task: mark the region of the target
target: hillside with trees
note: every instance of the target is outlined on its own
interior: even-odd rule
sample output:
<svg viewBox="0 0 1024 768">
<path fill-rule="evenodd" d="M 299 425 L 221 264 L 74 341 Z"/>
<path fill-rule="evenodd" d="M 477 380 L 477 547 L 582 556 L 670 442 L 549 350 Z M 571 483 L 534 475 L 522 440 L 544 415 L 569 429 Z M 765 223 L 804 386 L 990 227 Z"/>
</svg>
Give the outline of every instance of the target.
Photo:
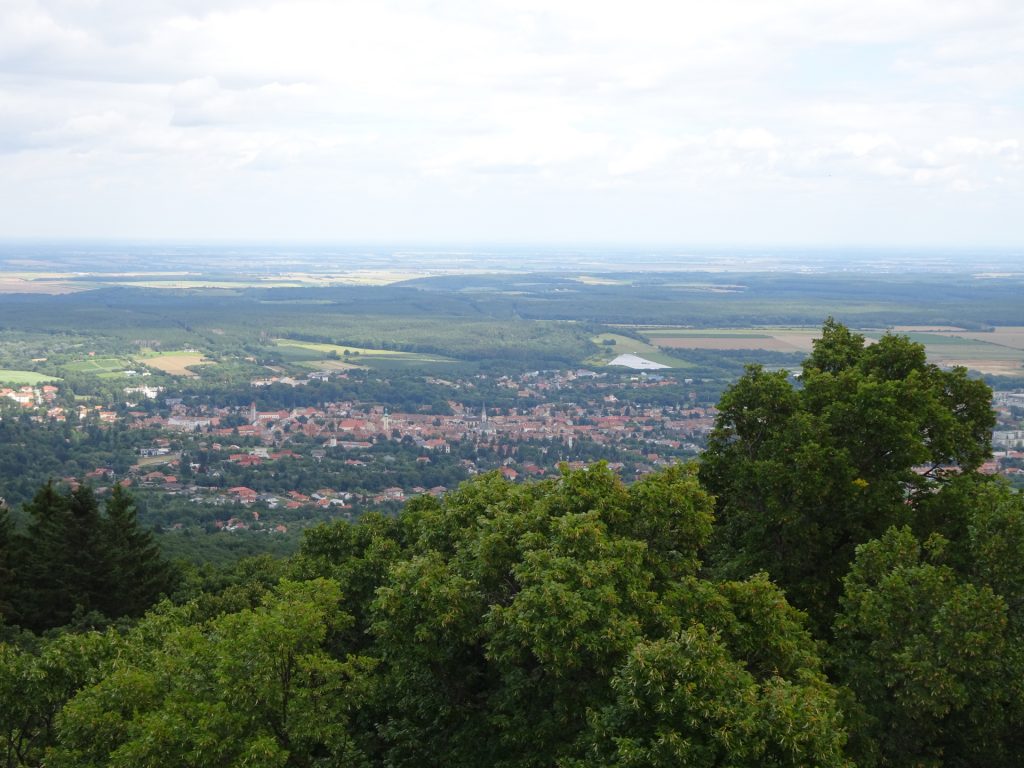
<svg viewBox="0 0 1024 768">
<path fill-rule="evenodd" d="M 377 515 L 310 528 L 293 558 L 243 560 L 228 569 L 167 569 L 137 524 L 128 494 L 116 489 L 102 510 L 87 485 L 66 494 L 47 484 L 25 508 L 31 524 L 19 534 L 0 516 L 0 605 L 5 622 L 0 650 L 0 746 L 7 766 L 565 766 L 1017 766 L 1024 760 L 1024 505 L 1008 485 L 975 471 L 990 453 L 991 394 L 984 384 L 927 363 L 922 346 L 895 335 L 873 344 L 830 320 L 797 379 L 753 367 L 724 395 L 709 449 L 697 464 L 672 466 L 626 485 L 602 463 L 537 482 L 511 484 L 495 472 L 472 479 L 441 498 L 417 497 L 396 516 Z"/>
</svg>

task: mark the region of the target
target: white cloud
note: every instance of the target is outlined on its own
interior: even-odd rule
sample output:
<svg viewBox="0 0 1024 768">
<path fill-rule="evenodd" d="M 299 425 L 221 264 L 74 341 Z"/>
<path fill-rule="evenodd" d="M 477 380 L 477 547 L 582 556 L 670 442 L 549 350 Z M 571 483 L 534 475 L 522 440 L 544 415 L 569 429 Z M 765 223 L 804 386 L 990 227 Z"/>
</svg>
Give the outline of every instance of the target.
<svg viewBox="0 0 1024 768">
<path fill-rule="evenodd" d="M 718 216 L 696 217 L 684 228 L 673 212 L 728 200 L 731 215 L 747 216 L 766 237 L 787 231 L 795 240 L 870 236 L 885 217 L 829 232 L 812 224 L 883 197 L 926 216 L 943 194 L 953 207 L 968 198 L 1002 211 L 1023 202 L 1024 82 L 1024 5 L 1010 0 L 731 0 L 724 2 L 641 0 L 627 6 L 602 0 L 401 1 L 390 3 L 314 0 L 156 0 L 134 3 L 105 0 L 7 0 L 0 12 L 0 230 L 12 234 L 275 236 L 275 226 L 326 239 L 387 235 L 386 222 L 407 222 L 410 234 L 432 239 L 511 238 L 629 239 L 637 230 L 621 217 L 634 210 L 652 240 L 729 240 L 733 231 L 713 232 Z M 995 233 L 989 216 L 977 236 L 1009 242 L 1024 240 L 1024 224 L 1014 215 Z M 333 195 L 344 199 L 352 216 L 309 219 Z M 65 216 L 66 202 L 87 194 L 94 217 Z M 945 219 L 916 234 L 941 241 Z M 482 226 L 474 231 L 461 213 L 470 204 Z M 115 212 L 128 207 L 136 213 L 129 226 Z M 246 216 L 258 206 L 271 207 L 274 216 Z M 207 213 L 212 200 L 224 214 L 219 221 Z M 533 210 L 538 229 L 523 232 Z M 972 228 L 956 221 L 957 237 Z M 766 206 L 779 221 L 766 225 Z M 179 211 L 170 227 L 166 207 Z M 304 226 L 286 227 L 291 215 Z"/>
<path fill-rule="evenodd" d="M 857 157 L 864 157 L 882 149 L 894 147 L 896 143 L 891 136 L 884 134 L 876 134 L 858 133 L 843 137 L 838 143 L 839 149 Z"/>
</svg>

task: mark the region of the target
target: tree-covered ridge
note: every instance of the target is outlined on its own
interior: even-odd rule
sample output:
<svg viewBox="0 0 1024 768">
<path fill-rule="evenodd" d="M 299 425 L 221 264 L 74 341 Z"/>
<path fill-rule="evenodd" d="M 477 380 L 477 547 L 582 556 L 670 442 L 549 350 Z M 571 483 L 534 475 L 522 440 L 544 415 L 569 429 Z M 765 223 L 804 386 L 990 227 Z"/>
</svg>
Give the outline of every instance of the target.
<svg viewBox="0 0 1024 768">
<path fill-rule="evenodd" d="M 798 381 L 753 368 L 724 398 L 714 446 L 699 465 L 675 466 L 626 486 L 602 464 L 536 483 L 512 484 L 495 474 L 478 477 L 440 499 L 420 496 L 395 517 L 369 514 L 356 524 L 336 523 L 307 531 L 300 553 L 287 561 L 242 561 L 231 572 L 190 571 L 174 596 L 139 618 L 100 632 L 55 631 L 42 638 L 9 628 L 0 652 L 0 738 L 8 765 L 105 766 L 635 766 L 1015 766 L 1024 763 L 1024 499 L 1000 482 L 972 471 L 987 454 L 988 391 L 962 373 L 929 367 L 919 346 L 895 335 L 873 345 L 831 321 Z M 34 503 L 40 507 L 90 506 L 44 487 Z"/>
<path fill-rule="evenodd" d="M 1022 756 L 1020 680 L 1024 531 L 1022 499 L 1000 484 L 972 476 L 957 479 L 951 529 L 965 523 L 967 538 L 956 543 L 936 533 L 921 543 L 909 528 L 895 528 L 859 548 L 845 585 L 830 644 L 813 640 L 804 617 L 763 573 L 739 582 L 708 579 L 700 560 L 712 529 L 712 502 L 689 467 L 675 467 L 626 488 L 603 465 L 532 485 L 513 485 L 493 474 L 476 479 L 440 501 L 424 497 L 393 519 L 371 514 L 358 524 L 337 523 L 310 531 L 300 554 L 290 561 L 243 562 L 225 581 L 193 574 L 185 603 L 164 602 L 129 629 L 20 638 L 1 646 L 0 705 L 9 765 L 183 765 L 851 765 L 1017 765 Z"/>
<path fill-rule="evenodd" d="M 600 466 L 521 487 L 489 474 L 439 501 L 426 497 L 408 506 L 397 519 L 372 516 L 358 525 L 339 523 L 313 532 L 281 582 L 265 588 L 253 582 L 152 611 L 130 631 L 59 635 L 34 650 L 5 645 L 5 691 L 23 693 L 6 701 L 14 724 L 25 724 L 39 746 L 11 764 L 86 765 L 569 765 L 712 764 L 845 765 L 837 691 L 826 680 L 817 646 L 781 593 L 762 576 L 743 582 L 714 582 L 701 577 L 699 553 L 710 535 L 712 502 L 690 468 L 676 467 L 626 488 L 606 467 Z M 47 737 L 42 724 L 55 713 L 49 700 L 70 695 Z M 13 724 L 4 734 L 11 745 L 26 733 Z M 18 688 L 27 676 L 36 678 L 37 695 Z"/>
</svg>

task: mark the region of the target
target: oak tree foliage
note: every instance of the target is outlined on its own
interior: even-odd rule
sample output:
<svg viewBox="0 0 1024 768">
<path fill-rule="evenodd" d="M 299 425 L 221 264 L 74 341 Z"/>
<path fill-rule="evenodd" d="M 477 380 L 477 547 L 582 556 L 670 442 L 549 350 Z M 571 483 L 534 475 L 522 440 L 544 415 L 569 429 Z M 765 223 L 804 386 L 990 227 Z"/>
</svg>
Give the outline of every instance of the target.
<svg viewBox="0 0 1024 768">
<path fill-rule="evenodd" d="M 830 318 L 803 365 L 798 385 L 785 371 L 769 372 L 755 365 L 722 396 L 716 423 L 701 463 L 701 480 L 716 499 L 717 526 L 710 560 L 715 573 L 734 579 L 765 570 L 797 606 L 808 611 L 817 630 L 825 633 L 837 608 L 842 581 L 858 545 L 880 536 L 892 525 L 918 526 L 917 510 L 923 501 L 932 499 L 956 473 L 972 473 L 990 453 L 990 436 L 994 421 L 989 387 L 968 377 L 964 369 L 943 370 L 927 362 L 923 346 L 898 335 L 887 334 L 873 344 Z"/>
</svg>

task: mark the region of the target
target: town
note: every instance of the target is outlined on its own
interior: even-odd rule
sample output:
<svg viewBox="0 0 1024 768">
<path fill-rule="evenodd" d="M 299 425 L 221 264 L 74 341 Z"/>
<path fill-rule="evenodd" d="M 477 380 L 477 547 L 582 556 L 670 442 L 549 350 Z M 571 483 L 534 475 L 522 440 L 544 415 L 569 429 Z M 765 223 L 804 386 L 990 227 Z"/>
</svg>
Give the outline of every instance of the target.
<svg viewBox="0 0 1024 768">
<path fill-rule="evenodd" d="M 209 531 L 263 531 L 281 533 L 327 519 L 354 519 L 370 508 L 394 511 L 409 498 L 423 494 L 439 496 L 474 475 L 495 470 L 512 483 L 558 475 L 562 464 L 574 469 L 601 460 L 628 483 L 674 462 L 691 460 L 701 452 L 717 412 L 713 404 L 698 401 L 695 381 L 659 372 L 618 375 L 581 368 L 494 376 L 483 374 L 452 380 L 424 376 L 425 384 L 442 386 L 464 396 L 408 412 L 351 399 L 285 408 L 259 408 L 261 393 L 284 387 L 301 392 L 310 382 L 347 379 L 348 372 L 317 371 L 304 378 L 273 376 L 249 380 L 250 404 L 191 403 L 156 386 L 126 386 L 124 403 L 67 407 L 59 404 L 59 387 L 49 384 L 0 390 L 35 422 L 63 422 L 77 429 L 118 430 L 126 435 L 135 459 L 126 466 L 93 466 L 80 474 L 60 477 L 71 486 L 84 479 L 103 491 L 115 482 L 131 487 L 152 513 L 152 522 L 173 531 L 199 522 Z M 1005 476 L 1017 485 L 1024 479 L 1024 393 L 998 391 L 993 401 L 999 423 L 993 437 L 994 455 L 980 471 Z M 501 406 L 488 406 L 480 391 L 502 391 Z"/>
<path fill-rule="evenodd" d="M 696 402 L 697 391 L 687 391 L 679 403 L 661 394 L 694 384 L 691 380 L 643 372 L 626 376 L 580 369 L 495 376 L 483 375 L 451 381 L 426 377 L 427 382 L 465 393 L 464 400 L 447 400 L 442 408 L 426 406 L 415 412 L 393 411 L 382 405 L 348 400 L 289 408 L 259 409 L 255 400 L 270 386 L 301 388 L 319 377 L 347 378 L 346 372 L 314 373 L 310 379 L 275 377 L 250 381 L 254 400 L 247 406 L 187 403 L 182 397 L 168 397 L 161 387 L 126 387 L 123 404 L 56 406 L 57 386 L 22 387 L 15 400 L 32 420 L 64 423 L 78 430 L 118 430 L 134 446 L 135 460 L 129 467 L 94 466 L 79 477 L 68 475 L 59 479 L 72 485 L 84 479 L 102 491 L 114 481 L 134 488 L 142 501 L 159 495 L 189 503 L 158 521 L 169 528 L 188 526 L 197 506 L 214 508 L 212 515 L 200 515 L 211 530 L 268 530 L 282 533 L 298 522 L 337 517 L 354 518 L 367 508 L 394 509 L 412 496 L 427 493 L 438 496 L 471 476 L 494 470 L 511 482 L 557 475 L 562 464 L 574 469 L 602 459 L 628 482 L 665 466 L 697 456 L 714 422 L 715 406 Z M 476 402 L 484 385 L 505 391 L 501 407 Z"/>
</svg>

